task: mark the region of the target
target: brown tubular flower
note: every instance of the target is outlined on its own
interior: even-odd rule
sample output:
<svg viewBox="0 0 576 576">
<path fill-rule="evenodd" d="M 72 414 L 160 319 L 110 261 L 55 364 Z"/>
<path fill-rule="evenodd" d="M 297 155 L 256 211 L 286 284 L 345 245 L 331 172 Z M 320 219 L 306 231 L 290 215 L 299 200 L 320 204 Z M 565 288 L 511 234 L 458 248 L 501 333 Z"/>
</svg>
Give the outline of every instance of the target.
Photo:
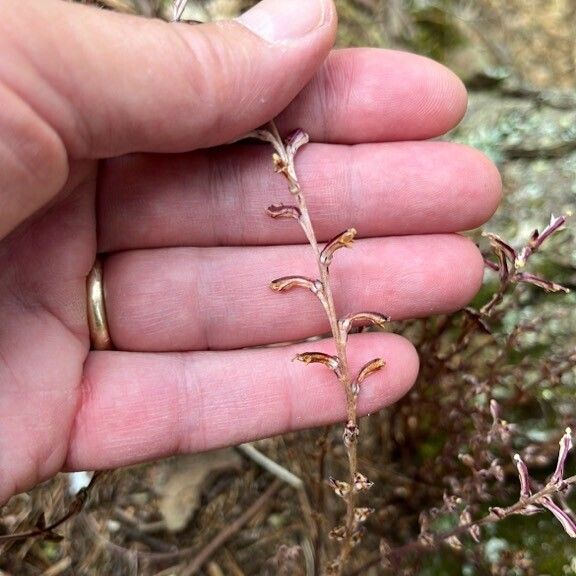
<svg viewBox="0 0 576 576">
<path fill-rule="evenodd" d="M 328 242 L 322 251 L 320 257 L 321 264 L 328 266 L 331 264 L 334 254 L 338 249 L 351 247 L 356 236 L 357 232 L 353 227 L 338 235 Z"/>
<path fill-rule="evenodd" d="M 306 364 L 319 363 L 323 364 L 335 372 L 338 377 L 340 377 L 341 371 L 341 363 L 338 357 L 319 352 L 304 352 L 296 355 L 294 359 Z"/>
<path fill-rule="evenodd" d="M 374 325 L 382 328 L 386 327 L 387 323 L 390 322 L 390 317 L 377 312 L 361 312 L 348 315 L 339 321 L 340 327 L 344 333 L 348 334 L 352 328 L 352 327 L 357 326 Z"/>
<path fill-rule="evenodd" d="M 361 369 L 356 380 L 358 384 L 362 384 L 369 376 L 377 372 L 383 368 L 387 363 L 381 358 L 375 358 L 364 365 Z"/>
<path fill-rule="evenodd" d="M 371 375 L 377 372 L 383 368 L 387 363 L 381 358 L 375 358 L 364 365 L 360 370 L 355 380 L 352 385 L 352 390 L 353 394 L 358 395 L 360 391 L 360 385 Z"/>
<path fill-rule="evenodd" d="M 301 213 L 299 209 L 295 206 L 287 206 L 281 204 L 277 205 L 271 205 L 267 210 L 267 214 L 273 218 L 291 218 L 297 220 L 301 217 Z"/>
<path fill-rule="evenodd" d="M 347 482 L 337 480 L 332 477 L 330 477 L 328 481 L 329 486 L 333 489 L 336 495 L 342 498 L 344 498 L 351 492 L 352 488 Z"/>
<path fill-rule="evenodd" d="M 282 292 L 290 290 L 297 287 L 301 288 L 305 288 L 316 294 L 317 294 L 320 289 L 318 285 L 318 281 L 312 280 L 308 278 L 300 276 L 288 276 L 286 277 L 282 277 L 272 281 L 270 284 L 271 289 L 278 292 Z"/>
</svg>

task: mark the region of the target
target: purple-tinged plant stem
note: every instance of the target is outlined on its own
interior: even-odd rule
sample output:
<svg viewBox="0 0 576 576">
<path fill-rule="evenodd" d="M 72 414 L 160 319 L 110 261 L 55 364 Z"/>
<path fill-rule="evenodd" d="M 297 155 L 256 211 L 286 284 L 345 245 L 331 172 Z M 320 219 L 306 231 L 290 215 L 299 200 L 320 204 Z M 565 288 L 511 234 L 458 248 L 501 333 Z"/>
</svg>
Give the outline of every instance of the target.
<svg viewBox="0 0 576 576">
<path fill-rule="evenodd" d="M 397 562 L 408 556 L 418 553 L 430 553 L 445 544 L 450 538 L 462 536 L 484 526 L 498 522 L 517 514 L 526 515 L 526 511 L 533 512 L 539 505 L 547 508 L 560 520 L 557 510 L 562 513 L 562 524 L 568 534 L 572 537 L 576 537 L 576 525 L 566 512 L 552 502 L 551 496 L 557 494 L 567 488 L 576 484 L 576 476 L 564 479 L 562 487 L 550 482 L 542 489 L 506 508 L 491 508 L 489 513 L 480 519 L 463 524 L 452 530 L 439 534 L 430 534 L 426 541 L 418 541 L 394 548 L 388 549 L 385 559 L 381 555 L 375 556 L 353 571 L 348 573 L 348 576 L 359 576 L 366 573 L 369 568 L 382 562 L 386 565 L 392 566 Z M 550 501 L 554 504 L 554 511 L 551 510 Z M 565 517 L 569 518 L 571 525 L 567 522 Z M 575 531 L 573 536 L 571 530 Z"/>
<path fill-rule="evenodd" d="M 385 366 L 385 362 L 380 358 L 373 359 L 366 363 L 355 378 L 351 376 L 347 353 L 347 341 L 350 330 L 355 324 L 367 324 L 382 325 L 390 319 L 376 312 L 362 312 L 339 319 L 336 311 L 330 280 L 330 266 L 337 251 L 351 246 L 357 232 L 353 227 L 337 235 L 321 249 L 316 237 L 304 195 L 299 182 L 294 161 L 297 150 L 308 142 L 308 136 L 301 129 L 295 132 L 284 142 L 273 122 L 267 130 L 258 130 L 247 135 L 270 143 L 274 148 L 273 160 L 276 171 L 285 177 L 290 191 L 296 202 L 295 206 L 274 205 L 268 208 L 268 214 L 275 218 L 291 217 L 299 223 L 311 247 L 318 269 L 319 278 L 315 280 L 298 276 L 280 278 L 270 283 L 273 289 L 281 292 L 294 288 L 306 288 L 316 295 L 324 308 L 330 327 L 336 350 L 335 356 L 317 352 L 306 352 L 298 354 L 295 359 L 307 364 L 320 363 L 329 368 L 338 379 L 346 395 L 347 418 L 343 434 L 343 441 L 347 455 L 349 471 L 349 482 L 331 479 L 329 485 L 347 504 L 344 524 L 331 530 L 331 536 L 342 543 L 339 555 L 326 569 L 329 574 L 341 574 L 353 548 L 363 533 L 362 526 L 373 509 L 357 507 L 358 492 L 368 489 L 371 485 L 367 478 L 358 471 L 357 447 L 360 430 L 358 425 L 357 404 L 361 384 L 365 379 Z"/>
</svg>

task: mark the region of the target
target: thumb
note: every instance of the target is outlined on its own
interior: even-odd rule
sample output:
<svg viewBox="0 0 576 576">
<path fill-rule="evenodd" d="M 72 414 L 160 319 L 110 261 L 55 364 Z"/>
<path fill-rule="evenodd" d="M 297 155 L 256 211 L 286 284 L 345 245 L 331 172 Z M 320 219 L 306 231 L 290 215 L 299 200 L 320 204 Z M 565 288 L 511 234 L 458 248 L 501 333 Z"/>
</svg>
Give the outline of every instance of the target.
<svg viewBox="0 0 576 576">
<path fill-rule="evenodd" d="M 26 79 L 8 79 L 11 84 L 25 82 L 15 90 L 60 135 L 71 157 L 104 157 L 134 151 L 176 152 L 224 142 L 265 122 L 282 110 L 309 80 L 328 54 L 334 39 L 336 19 L 331 0 L 264 0 L 237 20 L 198 25 L 174 24 L 119 14 L 57 0 L 22 0 L 16 4 L 7 0 L 0 29 L 3 60 L 11 56 L 20 62 L 7 70 L 17 77 L 21 66 L 31 75 Z M 30 22 L 34 23 L 35 34 L 29 34 Z"/>
<path fill-rule="evenodd" d="M 0 104 L 0 205 L 11 207 L 0 219 L 0 237 L 53 197 L 66 179 L 68 160 L 79 158 L 102 158 L 135 151 L 177 152 L 224 143 L 260 125 L 277 115 L 309 81 L 330 51 L 335 37 L 336 13 L 331 0 L 265 0 L 236 20 L 199 25 L 173 24 L 113 13 L 59 0 L 0 0 Z"/>
</svg>

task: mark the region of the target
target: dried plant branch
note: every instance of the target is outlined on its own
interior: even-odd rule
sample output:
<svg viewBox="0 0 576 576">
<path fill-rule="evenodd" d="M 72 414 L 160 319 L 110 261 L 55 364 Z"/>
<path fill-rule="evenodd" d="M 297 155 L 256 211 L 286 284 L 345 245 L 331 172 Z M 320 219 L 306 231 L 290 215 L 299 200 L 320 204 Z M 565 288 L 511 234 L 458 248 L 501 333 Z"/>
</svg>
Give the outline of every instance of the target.
<svg viewBox="0 0 576 576">
<path fill-rule="evenodd" d="M 279 479 L 275 479 L 267 489 L 243 514 L 234 521 L 228 525 L 207 544 L 181 573 L 181 576 L 192 576 L 198 573 L 204 564 L 212 557 L 215 552 L 231 538 L 270 501 L 283 485 L 283 482 Z"/>
<path fill-rule="evenodd" d="M 569 289 L 551 281 L 523 271 L 529 259 L 543 244 L 551 236 L 562 229 L 566 221 L 566 216 L 556 217 L 552 215 L 549 224 L 540 234 L 539 230 L 534 230 L 528 242 L 520 251 L 516 250 L 496 234 L 486 233 L 485 235 L 489 240 L 493 250 L 498 260 L 498 263 L 486 260 L 487 266 L 499 274 L 500 285 L 498 290 L 487 304 L 479 311 L 482 316 L 490 316 L 498 304 L 502 302 L 504 295 L 510 287 L 520 283 L 531 283 L 549 292 L 563 292 L 568 293 Z"/>
<path fill-rule="evenodd" d="M 330 355 L 318 352 L 307 352 L 296 355 L 296 359 L 307 364 L 322 363 L 334 372 L 346 394 L 347 410 L 347 419 L 343 434 L 343 440 L 348 458 L 349 482 L 331 480 L 330 484 L 337 494 L 345 500 L 346 512 L 344 524 L 331 531 L 331 537 L 342 542 L 339 556 L 327 568 L 328 574 L 341 574 L 353 548 L 360 539 L 363 532 L 363 525 L 372 509 L 357 507 L 357 493 L 368 488 L 372 484 L 358 471 L 357 447 L 360 430 L 358 425 L 357 404 L 361 383 L 369 376 L 386 366 L 384 360 L 378 358 L 367 362 L 356 377 L 351 376 L 346 348 L 348 334 L 353 325 L 360 323 L 382 325 L 390 319 L 382 314 L 371 312 L 363 312 L 339 319 L 334 302 L 330 279 L 330 266 L 337 251 L 351 246 L 357 233 L 353 227 L 339 234 L 320 248 L 311 220 L 304 195 L 299 181 L 294 162 L 297 151 L 308 142 L 308 135 L 301 130 L 295 132 L 284 142 L 273 122 L 268 129 L 255 131 L 248 135 L 270 143 L 274 149 L 273 160 L 276 171 L 285 177 L 296 206 L 274 205 L 268 208 L 268 214 L 274 218 L 286 217 L 295 219 L 300 225 L 312 249 L 318 269 L 319 278 L 315 280 L 298 276 L 281 278 L 272 282 L 271 288 L 277 291 L 283 291 L 296 287 L 306 288 L 318 297 L 326 313 L 337 353 Z"/>
<path fill-rule="evenodd" d="M 59 540 L 63 537 L 54 531 L 63 524 L 80 513 L 86 504 L 91 491 L 104 474 L 101 472 L 94 472 L 89 484 L 78 492 L 74 499 L 70 504 L 66 513 L 58 520 L 46 526 L 44 514 L 41 516 L 34 529 L 24 532 L 0 536 L 0 544 L 8 543 L 23 540 L 30 538 L 45 538 Z"/>
<path fill-rule="evenodd" d="M 548 292 L 557 292 L 570 293 L 569 289 L 550 280 L 524 271 L 531 256 L 552 236 L 563 229 L 567 218 L 563 216 L 556 217 L 552 214 L 548 226 L 541 232 L 534 230 L 525 246 L 517 250 L 499 236 L 492 233 L 483 233 L 489 240 L 492 250 L 497 261 L 495 262 L 487 258 L 484 259 L 485 266 L 499 275 L 499 286 L 487 303 L 478 310 L 467 307 L 464 311 L 467 317 L 459 337 L 448 354 L 444 355 L 439 359 L 445 362 L 452 358 L 466 347 L 472 334 L 476 329 L 491 335 L 491 332 L 486 320 L 492 317 L 504 299 L 505 295 L 514 289 L 517 285 L 522 283 L 534 285 Z"/>
<path fill-rule="evenodd" d="M 532 483 L 527 466 L 517 453 L 514 457 L 520 484 L 520 497 L 517 502 L 507 508 L 492 507 L 487 515 L 477 520 L 472 520 L 469 512 L 466 508 L 460 516 L 460 525 L 452 530 L 438 534 L 427 532 L 421 534 L 419 540 L 393 549 L 386 543 L 381 547 L 380 555 L 376 556 L 348 575 L 351 576 L 363 574 L 371 567 L 380 564 L 386 568 L 392 569 L 395 563 L 408 556 L 417 553 L 429 553 L 446 544 L 455 547 L 462 547 L 458 537 L 468 534 L 478 542 L 481 527 L 501 521 L 514 515 L 530 515 L 540 512 L 544 509 L 549 510 L 561 524 L 567 534 L 572 538 L 576 538 L 576 523 L 569 513 L 554 502 L 551 497 L 561 495 L 576 484 L 576 475 L 563 479 L 565 462 L 569 452 L 572 448 L 572 430 L 568 428 L 560 440 L 560 448 L 555 472 L 543 488 L 535 492 L 532 491 Z"/>
<path fill-rule="evenodd" d="M 238 448 L 242 453 L 263 468 L 286 483 L 298 490 L 302 490 L 304 487 L 303 481 L 297 476 L 276 462 L 266 456 L 250 444 L 243 444 L 236 447 Z"/>
</svg>

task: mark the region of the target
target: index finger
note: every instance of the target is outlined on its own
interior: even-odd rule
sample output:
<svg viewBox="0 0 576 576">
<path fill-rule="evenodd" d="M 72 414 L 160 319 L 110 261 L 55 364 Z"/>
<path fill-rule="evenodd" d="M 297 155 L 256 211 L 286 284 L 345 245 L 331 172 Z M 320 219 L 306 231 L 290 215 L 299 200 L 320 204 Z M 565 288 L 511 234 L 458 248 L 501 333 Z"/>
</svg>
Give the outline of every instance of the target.
<svg viewBox="0 0 576 576">
<path fill-rule="evenodd" d="M 371 48 L 334 50 L 312 80 L 280 116 L 277 123 L 283 132 L 303 128 L 315 141 L 348 144 L 405 140 L 419 140 L 437 137 L 454 128 L 463 117 L 467 106 L 467 95 L 465 87 L 459 78 L 446 67 L 428 58 L 404 52 Z"/>
</svg>

